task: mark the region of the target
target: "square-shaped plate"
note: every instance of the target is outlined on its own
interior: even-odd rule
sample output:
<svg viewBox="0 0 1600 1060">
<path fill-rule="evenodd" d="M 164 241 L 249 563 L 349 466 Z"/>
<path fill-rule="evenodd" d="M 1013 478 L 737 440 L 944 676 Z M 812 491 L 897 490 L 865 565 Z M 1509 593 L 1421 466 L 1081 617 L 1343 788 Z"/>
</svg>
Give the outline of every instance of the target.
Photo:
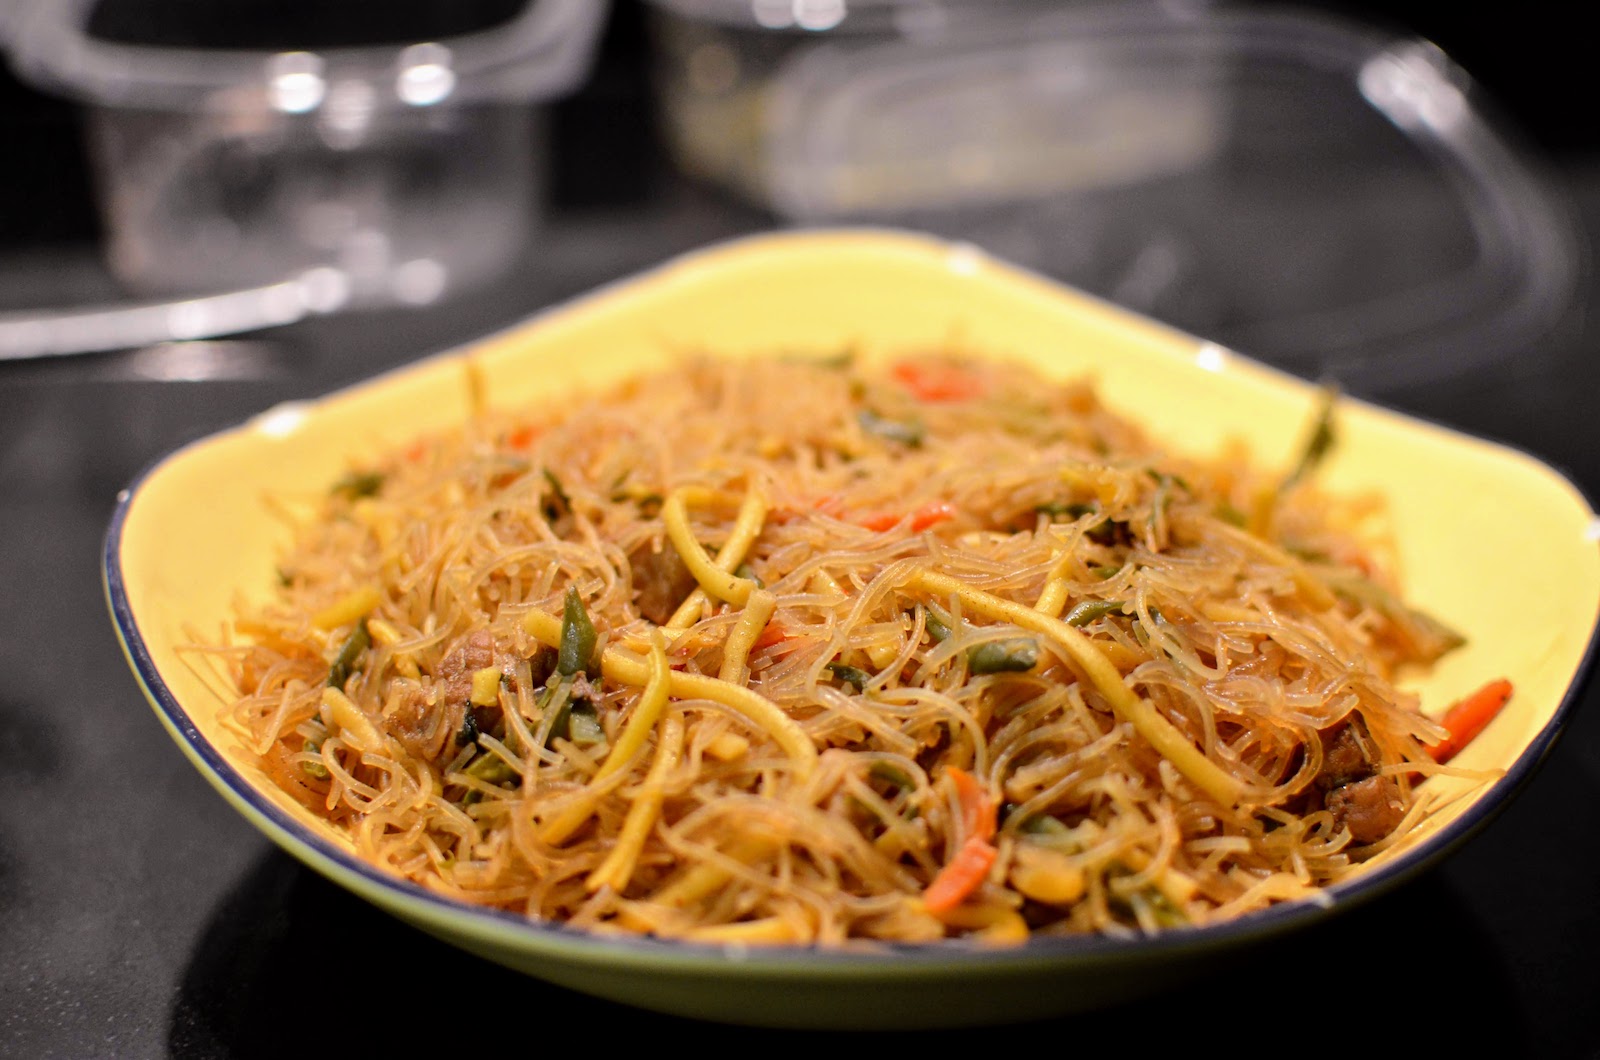
<svg viewBox="0 0 1600 1060">
<path fill-rule="evenodd" d="M 1216 951 L 1326 916 L 1419 871 L 1476 831 L 1532 773 L 1555 739 L 1590 656 L 1600 602 L 1600 551 L 1592 507 L 1565 478 L 1527 455 L 1357 402 L 1342 406 L 1340 443 L 1321 473 L 1330 490 L 1376 490 L 1386 498 L 1408 598 L 1467 634 L 1469 642 L 1416 685 L 1432 710 L 1489 676 L 1509 675 L 1518 689 L 1509 706 L 1457 760 L 1461 765 L 1505 769 L 1504 778 L 1471 791 L 1318 902 L 1291 902 L 1238 920 L 1141 939 L 1038 939 L 1011 950 L 953 944 L 843 951 L 788 947 L 742 949 L 600 936 L 453 903 L 361 862 L 347 841 L 268 782 L 218 722 L 222 704 L 181 650 L 195 630 L 219 629 L 239 597 L 266 598 L 287 531 L 266 513 L 264 497 L 319 489 L 356 460 L 467 416 L 469 357 L 497 402 L 508 406 L 598 386 L 650 367 L 672 351 L 691 347 L 733 356 L 854 346 L 868 356 L 945 346 L 1023 359 L 1056 376 L 1093 375 L 1108 405 L 1132 416 L 1175 450 L 1204 454 L 1231 437 L 1247 440 L 1257 460 L 1287 464 L 1316 403 L 1313 388 L 1220 349 L 953 244 L 876 230 L 762 236 L 705 250 L 546 313 L 510 330 L 309 403 L 280 407 L 168 456 L 121 497 L 105 543 L 105 580 L 111 611 L 131 664 L 160 719 L 200 771 L 252 823 L 309 867 L 422 929 L 509 966 L 583 991 L 663 1011 L 756 1024 L 799 1026 L 933 1026 L 1046 1016 L 1124 998 L 1200 968 Z M 1502 621 L 1505 557 L 1516 556 L 1518 593 L 1543 605 L 1514 624 Z"/>
</svg>

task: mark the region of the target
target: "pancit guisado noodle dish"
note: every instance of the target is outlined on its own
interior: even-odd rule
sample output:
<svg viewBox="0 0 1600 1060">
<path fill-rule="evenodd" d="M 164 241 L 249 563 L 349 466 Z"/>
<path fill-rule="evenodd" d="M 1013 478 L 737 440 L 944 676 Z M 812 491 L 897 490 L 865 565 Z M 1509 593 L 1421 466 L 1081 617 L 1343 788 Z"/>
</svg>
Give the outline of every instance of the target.
<svg viewBox="0 0 1600 1060">
<path fill-rule="evenodd" d="M 1129 413 L 1104 406 L 1090 381 L 1059 382 L 1003 360 L 924 353 L 876 362 L 853 357 L 686 358 L 608 389 L 533 408 L 501 408 L 485 393 L 459 429 L 425 434 L 277 506 L 294 527 L 272 601 L 242 608 L 222 633 L 192 637 L 229 675 L 225 726 L 277 786 L 346 835 L 361 858 L 443 897 L 583 929 L 723 944 L 1019 943 L 1038 936 L 1151 934 L 1210 924 L 1318 894 L 1415 829 L 1435 807 L 1428 786 L 1512 693 L 1502 674 L 1482 674 L 1455 704 L 1422 704 L 1398 684 L 1462 643 L 1446 625 L 1408 605 L 1381 531 L 1382 498 L 1330 495 L 1317 485 L 1317 464 L 1337 442 L 1338 401 L 1328 393 L 1293 466 L 1258 466 L 1242 445 L 1202 458 L 1166 450 Z"/>
</svg>

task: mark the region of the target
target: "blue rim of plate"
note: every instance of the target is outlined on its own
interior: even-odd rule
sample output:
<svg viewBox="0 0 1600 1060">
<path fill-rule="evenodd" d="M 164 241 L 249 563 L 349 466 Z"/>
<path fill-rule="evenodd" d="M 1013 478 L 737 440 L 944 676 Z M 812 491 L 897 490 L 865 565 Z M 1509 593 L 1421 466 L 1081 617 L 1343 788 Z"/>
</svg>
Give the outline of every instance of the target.
<svg viewBox="0 0 1600 1060">
<path fill-rule="evenodd" d="M 1017 946 L 997 947 L 954 940 L 920 944 L 875 942 L 846 947 L 778 945 L 730 946 L 644 936 L 603 935 L 506 911 L 461 903 L 377 868 L 309 830 L 261 794 L 200 731 L 164 681 L 134 620 L 122 573 L 120 549 L 125 523 L 144 483 L 183 453 L 233 432 L 235 426 L 178 447 L 150 465 L 119 493 L 103 545 L 102 584 L 119 642 L 146 696 L 167 730 L 214 785 L 280 848 L 339 885 L 341 874 L 353 876 L 405 909 L 405 915 L 454 931 L 471 924 L 474 935 L 529 955 L 566 963 L 634 970 L 799 980 L 806 978 L 848 980 L 858 975 L 931 978 L 977 970 L 1018 971 L 1103 963 L 1137 962 L 1228 948 L 1307 926 L 1370 900 L 1432 867 L 1491 822 L 1525 786 L 1549 754 L 1583 692 L 1600 649 L 1600 614 L 1556 710 L 1497 782 L 1455 820 L 1395 860 L 1323 889 L 1320 897 L 1287 901 L 1227 921 L 1132 938 L 1096 936 L 1033 937 Z M 504 334 L 699 256 L 746 240 L 735 239 L 690 253 L 536 313 L 504 330 Z M 1595 505 L 1570 478 L 1529 452 L 1503 443 L 1488 443 L 1530 459 L 1557 474 L 1594 513 Z M 414 367 L 415 361 L 312 400 L 317 403 Z M 1406 419 L 1476 440 L 1485 440 L 1410 414 Z M 433 356 L 446 359 L 478 344 L 478 340 Z M 1054 283 L 1026 269 L 1007 262 L 1005 267 Z"/>
</svg>

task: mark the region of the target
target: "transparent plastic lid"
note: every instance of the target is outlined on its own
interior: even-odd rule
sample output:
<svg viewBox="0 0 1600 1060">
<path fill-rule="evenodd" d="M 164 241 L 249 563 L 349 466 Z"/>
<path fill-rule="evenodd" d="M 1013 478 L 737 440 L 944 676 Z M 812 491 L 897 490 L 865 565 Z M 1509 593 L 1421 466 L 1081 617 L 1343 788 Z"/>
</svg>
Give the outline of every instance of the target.
<svg viewBox="0 0 1600 1060">
<path fill-rule="evenodd" d="M 274 27 L 274 18 L 249 19 L 246 4 L 228 0 L 191 0 L 187 5 L 148 0 L 151 9 L 166 7 L 165 19 L 97 18 L 107 0 L 3 0 L 13 5 L 0 20 L 0 42 L 9 52 L 18 75 L 40 87 L 101 105 L 166 110 L 194 110 L 226 99 L 230 89 L 264 90 L 293 108 L 314 109 L 325 86 L 335 83 L 371 84 L 375 98 L 399 107 L 454 102 L 542 99 L 569 92 L 584 76 L 609 5 L 603 0 L 527 0 L 492 5 L 477 19 L 453 19 L 467 30 L 457 35 L 395 40 L 395 30 L 405 25 L 403 0 L 391 5 L 325 0 L 322 11 L 299 21 L 309 26 L 330 24 L 328 10 L 343 6 L 351 16 L 370 15 L 370 35 L 358 23 L 320 48 L 314 38 L 296 46 L 261 35 Z M 169 32 L 152 40 L 118 31 L 118 27 L 141 27 L 163 25 Z M 280 4 L 276 25 L 300 24 L 284 18 Z M 410 19 L 412 25 L 427 26 L 427 19 Z M 141 0 L 121 0 L 122 9 Z M 175 23 L 187 17 L 186 30 Z"/>
<path fill-rule="evenodd" d="M 1367 392 L 1448 374 L 1494 358 L 1522 354 L 1571 307 L 1581 255 L 1563 200 L 1483 118 L 1466 75 L 1430 44 L 1339 21 L 1293 14 L 1124 5 L 1002 20 L 930 41 L 820 45 L 799 55 L 775 75 L 765 111 L 765 197 L 781 216 L 800 224 L 861 221 L 919 228 L 954 237 L 1304 375 L 1331 374 Z"/>
<path fill-rule="evenodd" d="M 894 32 L 914 35 L 920 31 L 937 31 L 958 16 L 981 15 L 998 3 L 1015 3 L 1019 0 L 651 0 L 656 6 L 684 19 L 736 28 L 845 34 Z M 1033 0 L 1040 7 L 1060 0 Z"/>
</svg>

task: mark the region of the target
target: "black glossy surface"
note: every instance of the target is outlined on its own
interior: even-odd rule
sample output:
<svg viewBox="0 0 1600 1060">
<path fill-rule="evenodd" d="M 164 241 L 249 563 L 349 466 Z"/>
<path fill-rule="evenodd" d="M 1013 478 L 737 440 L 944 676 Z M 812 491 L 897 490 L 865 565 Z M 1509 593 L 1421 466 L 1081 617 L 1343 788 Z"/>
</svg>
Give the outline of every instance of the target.
<svg viewBox="0 0 1600 1060">
<path fill-rule="evenodd" d="M 131 381 L 126 358 L 102 357 L 59 366 L 0 371 L 0 780 L 0 1057 L 444 1055 L 514 1049 L 531 1056 L 552 1025 L 587 1035 L 641 1033 L 708 1052 L 769 1046 L 775 1035 L 657 1017 L 582 997 L 477 961 L 380 914 L 280 855 L 213 793 L 159 726 L 121 657 L 100 590 L 98 555 L 116 492 L 168 449 L 286 398 L 311 396 L 515 320 L 525 313 L 688 248 L 761 225 L 762 218 L 670 181 L 628 175 L 629 194 L 559 210 L 517 279 L 432 312 L 327 320 L 260 339 L 267 379 L 205 383 Z M 1392 1047 L 1403 1055 L 1590 1057 L 1600 1055 L 1596 962 L 1600 949 L 1600 689 L 1591 686 L 1542 772 L 1496 823 L 1442 867 L 1328 924 L 1250 950 L 1206 981 L 1127 1006 L 1023 1030 L 903 1035 L 867 1047 L 973 1051 L 1038 1040 L 1058 1052 L 1192 1050 L 1198 1042 L 1253 1055 L 1362 1055 L 1391 1015 L 1418 1028 Z M 1599 288 L 1591 277 L 1569 326 L 1517 358 L 1454 380 L 1386 395 L 1388 404 L 1521 446 L 1564 469 L 1593 497 L 1600 496 L 1600 326 L 1583 312 Z M 7 276 L 65 297 L 98 291 L 99 272 L 70 253 L 10 260 Z M 1563 170 L 1591 242 L 1600 242 L 1600 166 L 1569 163 Z M 788 1044 L 849 1047 L 835 1036 L 788 1034 Z M 1506 621 L 1536 609 L 1537 601 L 1514 600 Z"/>
<path fill-rule="evenodd" d="M 285 49 L 316 49 L 401 44 L 488 31 L 505 24 L 525 10 L 527 0 L 235 0 L 225 6 L 202 0 L 98 0 L 85 27 L 91 36 L 115 43 L 178 48 Z"/>
</svg>

